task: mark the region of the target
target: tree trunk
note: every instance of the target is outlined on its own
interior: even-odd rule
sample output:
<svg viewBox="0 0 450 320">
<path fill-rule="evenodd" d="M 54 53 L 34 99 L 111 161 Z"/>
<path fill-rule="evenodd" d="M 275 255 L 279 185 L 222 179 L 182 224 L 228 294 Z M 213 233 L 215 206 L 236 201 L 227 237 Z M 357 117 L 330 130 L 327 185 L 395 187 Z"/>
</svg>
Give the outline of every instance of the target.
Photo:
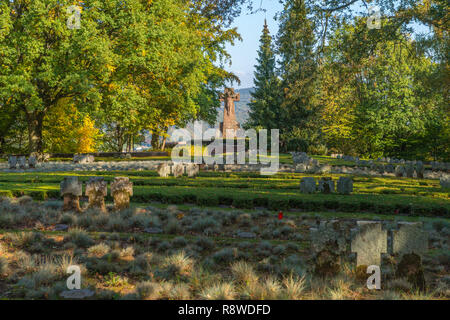
<svg viewBox="0 0 450 320">
<path fill-rule="evenodd" d="M 152 136 L 151 143 L 152 147 L 154 150 L 158 150 L 160 146 L 159 139 L 159 134 L 158 134 L 154 132 L 153 131 Z"/>
<path fill-rule="evenodd" d="M 122 152 L 123 150 L 123 143 L 124 145 L 123 138 L 123 132 L 121 132 L 121 128 L 120 125 L 117 125 L 116 130 L 116 135 L 117 133 L 116 139 L 117 145 L 117 152 Z"/>
<path fill-rule="evenodd" d="M 162 151 L 166 150 L 165 149 L 166 141 L 166 136 L 164 136 L 163 139 L 161 150 Z"/>
<path fill-rule="evenodd" d="M 35 112 L 33 113 L 26 113 L 27 124 L 28 126 L 29 148 L 29 153 L 36 152 L 43 153 L 42 129 L 44 114 L 39 112 Z"/>
</svg>

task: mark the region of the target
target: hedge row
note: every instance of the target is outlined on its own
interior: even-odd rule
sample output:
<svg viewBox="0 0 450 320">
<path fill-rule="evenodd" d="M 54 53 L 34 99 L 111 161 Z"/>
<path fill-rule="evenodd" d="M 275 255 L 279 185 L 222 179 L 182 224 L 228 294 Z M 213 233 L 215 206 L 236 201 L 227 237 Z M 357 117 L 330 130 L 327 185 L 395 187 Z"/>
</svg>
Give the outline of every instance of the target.
<svg viewBox="0 0 450 320">
<path fill-rule="evenodd" d="M 264 197 L 246 198 L 227 196 L 205 196 L 187 193 L 178 195 L 169 195 L 156 192 L 154 193 L 138 194 L 133 197 L 133 201 L 144 203 L 154 201 L 170 204 L 177 204 L 190 203 L 202 206 L 207 206 L 212 207 L 222 205 L 232 206 L 236 208 L 243 209 L 266 208 L 272 210 L 280 210 L 297 209 L 307 211 L 328 211 L 351 212 L 367 212 L 381 214 L 394 214 L 416 216 L 436 216 L 440 217 L 449 216 L 449 211 L 446 207 L 438 206 L 433 206 L 427 207 L 414 205 L 377 203 L 367 202 L 363 201 L 359 202 L 350 202 L 331 200 L 306 200 L 299 198 L 286 198 L 284 199 Z"/>
<path fill-rule="evenodd" d="M 146 203 L 154 201 L 170 204 L 178 204 L 189 203 L 204 206 L 212 207 L 221 205 L 232 206 L 236 208 L 243 209 L 266 208 L 272 210 L 282 210 L 295 209 L 307 211 L 320 211 L 357 212 L 366 212 L 380 214 L 394 214 L 416 216 L 445 217 L 449 217 L 449 212 L 448 208 L 440 206 L 421 206 L 409 204 L 397 204 L 377 203 L 364 201 L 354 202 L 349 202 L 333 200 L 306 200 L 296 197 L 287 197 L 283 199 L 260 196 L 252 198 L 235 197 L 231 196 L 199 195 L 191 193 L 179 194 L 165 194 L 157 192 L 152 192 L 143 194 L 134 194 L 132 201 L 140 203 Z M 0 196 L 13 197 L 19 197 L 25 195 L 31 196 L 33 199 L 41 201 L 48 199 L 56 199 L 60 198 L 60 193 L 56 190 L 48 191 L 0 191 Z M 109 194 L 106 199 L 108 201 L 113 201 Z"/>
</svg>

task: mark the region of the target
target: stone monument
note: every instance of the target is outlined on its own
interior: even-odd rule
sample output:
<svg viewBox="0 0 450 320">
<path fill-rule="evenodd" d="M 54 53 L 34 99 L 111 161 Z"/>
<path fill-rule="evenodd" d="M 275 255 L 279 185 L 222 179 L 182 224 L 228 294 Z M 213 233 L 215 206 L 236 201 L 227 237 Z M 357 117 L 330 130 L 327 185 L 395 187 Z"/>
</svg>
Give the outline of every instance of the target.
<svg viewBox="0 0 450 320">
<path fill-rule="evenodd" d="M 225 88 L 224 93 L 220 95 L 220 101 L 224 103 L 224 114 L 223 121 L 220 125 L 220 129 L 222 134 L 223 139 L 232 138 L 236 135 L 234 134 L 231 136 L 227 136 L 227 130 L 234 130 L 235 133 L 240 127 L 240 126 L 236 119 L 235 108 L 234 101 L 240 101 L 240 93 L 235 93 L 234 89 L 230 88 Z"/>
</svg>

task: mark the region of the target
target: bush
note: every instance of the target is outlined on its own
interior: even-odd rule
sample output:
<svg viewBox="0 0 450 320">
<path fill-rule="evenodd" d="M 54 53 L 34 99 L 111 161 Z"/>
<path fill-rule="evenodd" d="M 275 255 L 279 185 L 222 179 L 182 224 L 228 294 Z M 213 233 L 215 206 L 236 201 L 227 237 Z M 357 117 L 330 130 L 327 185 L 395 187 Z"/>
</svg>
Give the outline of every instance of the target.
<svg viewBox="0 0 450 320">
<path fill-rule="evenodd" d="M 233 197 L 229 196 L 220 195 L 218 198 L 219 204 L 222 205 L 232 205 L 234 200 Z"/>
<path fill-rule="evenodd" d="M 270 199 L 269 202 L 269 209 L 272 210 L 276 211 L 283 210 L 287 209 L 289 206 L 289 200 L 287 199 Z"/>
<path fill-rule="evenodd" d="M 231 248 L 224 248 L 219 251 L 213 254 L 212 258 L 215 263 L 222 264 L 227 264 L 233 261 L 237 255 L 237 250 L 235 250 Z"/>
<path fill-rule="evenodd" d="M 253 200 L 251 199 L 234 199 L 233 202 L 233 207 L 243 209 L 251 209 L 254 207 Z"/>
<path fill-rule="evenodd" d="M 202 206 L 217 206 L 219 205 L 219 201 L 217 197 L 213 196 L 209 196 L 207 197 L 203 196 L 199 196 L 198 198 L 197 196 L 197 205 Z"/>
<path fill-rule="evenodd" d="M 269 199 L 264 197 L 256 197 L 258 198 L 254 198 L 253 201 L 254 207 L 268 207 L 269 201 Z"/>
<path fill-rule="evenodd" d="M 87 248 L 88 247 L 94 242 L 91 237 L 87 234 L 87 232 L 82 229 L 77 228 L 69 229 L 69 233 L 64 240 L 72 242 L 78 246 Z"/>
</svg>

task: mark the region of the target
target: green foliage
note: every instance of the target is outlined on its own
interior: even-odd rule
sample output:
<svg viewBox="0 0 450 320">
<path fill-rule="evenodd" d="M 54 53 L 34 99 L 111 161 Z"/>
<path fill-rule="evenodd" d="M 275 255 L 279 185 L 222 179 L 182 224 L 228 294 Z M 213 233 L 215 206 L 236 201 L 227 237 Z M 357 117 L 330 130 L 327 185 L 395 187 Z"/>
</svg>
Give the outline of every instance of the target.
<svg viewBox="0 0 450 320">
<path fill-rule="evenodd" d="M 262 35 L 260 41 L 260 48 L 258 52 L 257 64 L 254 74 L 254 89 L 251 93 L 252 100 L 249 104 L 249 118 L 246 127 L 253 128 L 259 128 L 274 129 L 278 128 L 279 120 L 280 106 L 279 81 L 276 74 L 276 65 L 275 54 L 267 23 L 265 23 Z"/>
</svg>

